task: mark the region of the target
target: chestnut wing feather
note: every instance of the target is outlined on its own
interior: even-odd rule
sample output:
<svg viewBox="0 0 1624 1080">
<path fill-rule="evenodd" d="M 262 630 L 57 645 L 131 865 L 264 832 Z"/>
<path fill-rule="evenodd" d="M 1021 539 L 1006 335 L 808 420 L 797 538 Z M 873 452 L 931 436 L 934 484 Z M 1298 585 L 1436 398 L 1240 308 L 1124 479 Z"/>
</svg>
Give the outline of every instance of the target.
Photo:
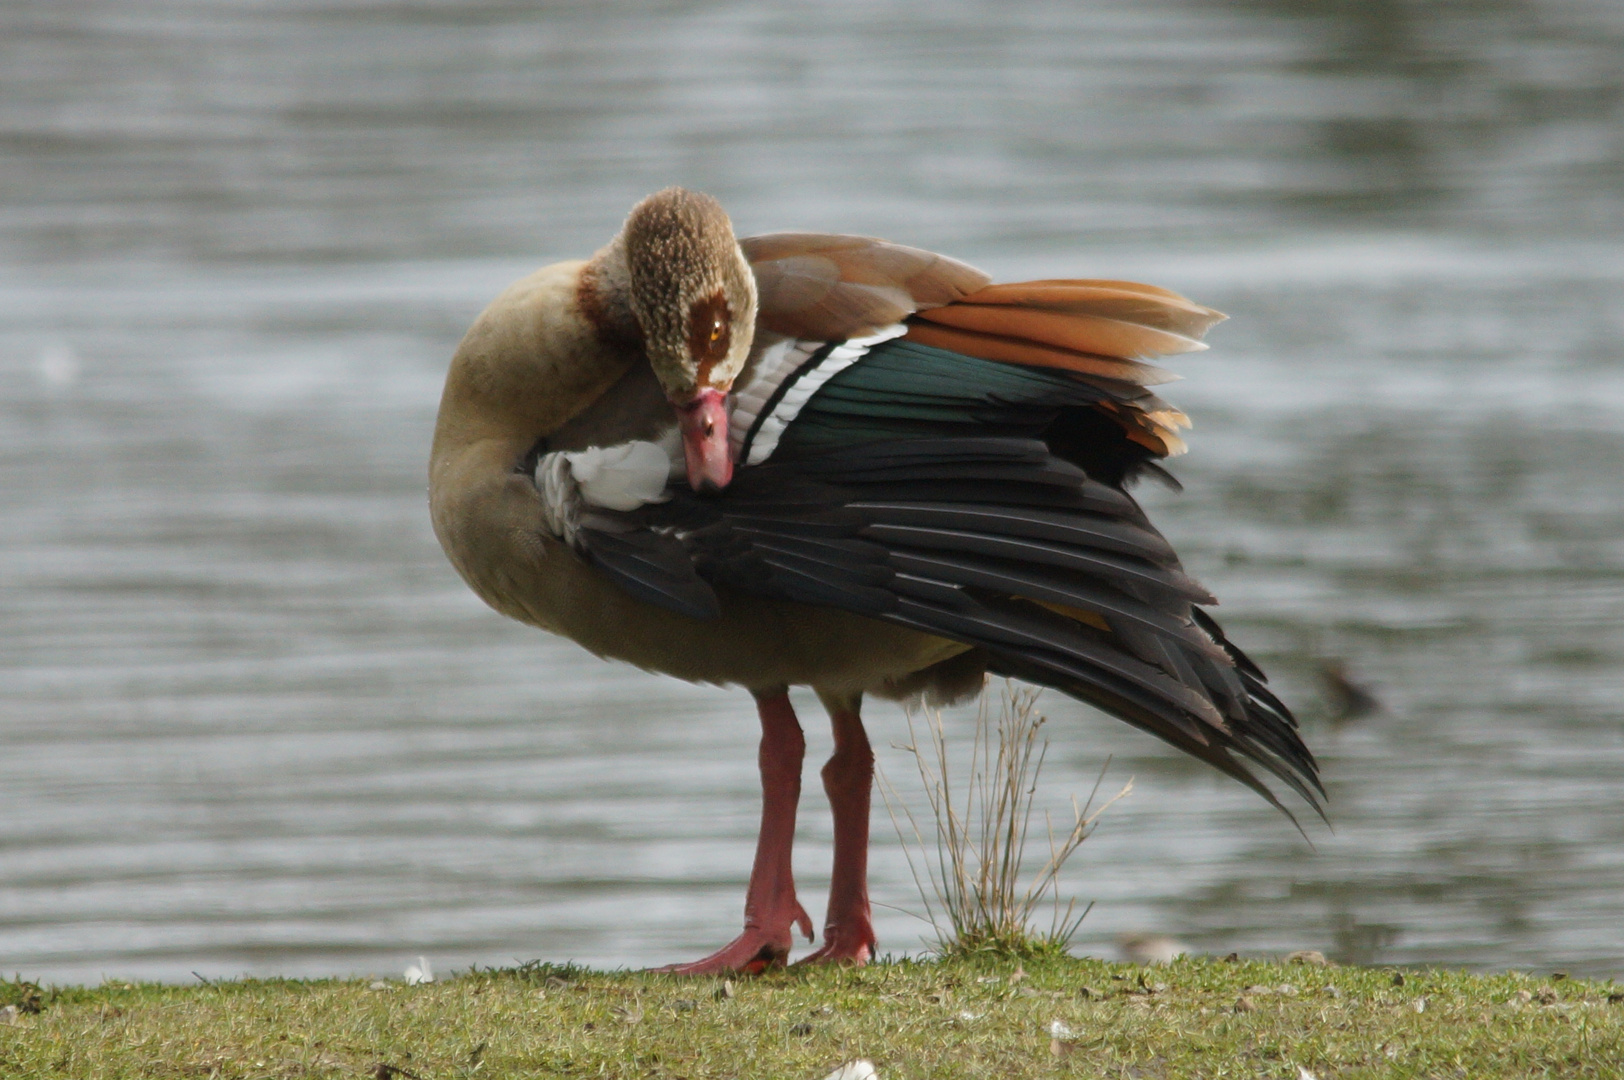
<svg viewBox="0 0 1624 1080">
<path fill-rule="evenodd" d="M 838 340 L 864 336 L 901 320 L 919 310 L 950 303 L 988 284 L 990 277 L 967 264 L 936 253 L 864 236 L 787 232 L 742 238 L 739 243 L 755 273 L 758 291 L 758 330 L 772 336 L 824 340 Z"/>
</svg>

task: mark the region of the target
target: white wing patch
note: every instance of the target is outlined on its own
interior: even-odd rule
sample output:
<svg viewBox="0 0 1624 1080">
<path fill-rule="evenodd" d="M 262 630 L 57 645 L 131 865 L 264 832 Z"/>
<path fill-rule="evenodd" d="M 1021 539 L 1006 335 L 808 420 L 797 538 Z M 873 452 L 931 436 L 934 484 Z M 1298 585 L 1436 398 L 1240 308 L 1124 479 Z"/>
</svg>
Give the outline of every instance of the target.
<svg viewBox="0 0 1624 1080">
<path fill-rule="evenodd" d="M 623 512 L 668 500 L 667 486 L 687 476 L 680 434 L 675 426 L 658 442 L 637 440 L 611 446 L 544 454 L 537 462 L 534 481 L 541 494 L 545 523 L 551 534 L 573 545 L 583 518 L 594 508 Z M 771 457 L 785 431 L 816 392 L 835 375 L 854 364 L 874 346 L 905 334 L 907 327 L 897 323 L 868 336 L 841 341 L 786 340 L 769 347 L 758 363 L 751 383 L 733 396 L 729 424 L 729 441 L 736 463 L 755 466 Z"/>
<path fill-rule="evenodd" d="M 664 448 L 653 442 L 633 441 L 615 446 L 565 453 L 582 497 L 588 504 L 617 511 L 629 511 L 645 504 L 666 501 L 665 489 L 670 469 L 670 457 Z"/>
<path fill-rule="evenodd" d="M 735 462 L 740 464 L 745 440 L 756 426 L 758 418 L 780 385 L 806 363 L 827 342 L 789 339 L 774 344 L 763 355 L 756 368 L 750 383 L 742 389 L 735 391 L 731 405 L 729 433 L 730 446 Z"/>
<path fill-rule="evenodd" d="M 583 512 L 595 508 L 627 512 L 647 504 L 665 502 L 669 497 L 665 490 L 674 466 L 670 447 L 649 441 L 633 441 L 613 446 L 548 453 L 538 460 L 535 477 L 548 529 L 554 535 L 573 545 Z"/>
<path fill-rule="evenodd" d="M 775 344 L 764 354 L 749 385 L 735 395 L 730 418 L 729 438 L 736 461 L 742 465 L 757 465 L 767 460 L 775 451 L 782 436 L 812 396 L 833 376 L 854 364 L 874 346 L 907 333 L 906 325 L 896 324 L 864 337 L 839 342 L 788 340 Z"/>
</svg>

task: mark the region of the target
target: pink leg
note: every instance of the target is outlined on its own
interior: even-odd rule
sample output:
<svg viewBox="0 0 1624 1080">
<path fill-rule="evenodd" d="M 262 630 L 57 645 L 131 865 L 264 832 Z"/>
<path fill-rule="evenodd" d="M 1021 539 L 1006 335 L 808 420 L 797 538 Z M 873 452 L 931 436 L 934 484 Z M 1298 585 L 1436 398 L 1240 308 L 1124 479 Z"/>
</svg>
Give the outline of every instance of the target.
<svg viewBox="0 0 1624 1080">
<path fill-rule="evenodd" d="M 656 969 L 677 974 L 697 975 L 736 971 L 755 972 L 785 964 L 793 939 L 793 928 L 798 925 L 809 941 L 813 936 L 812 922 L 796 898 L 791 859 L 805 745 L 803 734 L 785 690 L 756 696 L 762 728 L 759 762 L 763 788 L 763 812 L 754 864 L 747 891 L 744 932 L 732 942 L 699 961 Z"/>
<path fill-rule="evenodd" d="M 867 888 L 867 862 L 871 792 L 875 760 L 858 712 L 860 697 L 845 699 L 823 698 L 832 720 L 835 751 L 821 772 L 834 817 L 834 860 L 829 903 L 824 931 L 824 945 L 800 963 L 843 963 L 862 966 L 872 958 L 876 943 Z"/>
</svg>

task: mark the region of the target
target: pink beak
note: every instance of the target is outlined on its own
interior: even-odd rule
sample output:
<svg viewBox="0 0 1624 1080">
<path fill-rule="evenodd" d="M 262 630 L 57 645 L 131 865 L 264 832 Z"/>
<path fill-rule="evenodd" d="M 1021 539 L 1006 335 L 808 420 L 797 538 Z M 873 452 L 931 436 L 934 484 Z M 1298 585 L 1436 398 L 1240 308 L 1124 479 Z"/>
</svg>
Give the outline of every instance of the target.
<svg viewBox="0 0 1624 1080">
<path fill-rule="evenodd" d="M 687 473 L 690 484 L 695 491 L 704 491 L 707 485 L 716 489 L 726 488 L 731 479 L 733 465 L 729 445 L 729 422 L 726 406 L 726 392 L 713 388 L 701 388 L 686 402 L 674 404 L 678 412 L 685 453 Z"/>
</svg>

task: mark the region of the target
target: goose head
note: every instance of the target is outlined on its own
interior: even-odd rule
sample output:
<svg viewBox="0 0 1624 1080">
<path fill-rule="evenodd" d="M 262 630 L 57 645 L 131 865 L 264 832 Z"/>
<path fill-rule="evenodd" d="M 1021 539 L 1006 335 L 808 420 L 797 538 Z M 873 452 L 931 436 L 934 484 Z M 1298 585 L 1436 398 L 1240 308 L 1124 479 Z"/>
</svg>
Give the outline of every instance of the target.
<svg viewBox="0 0 1624 1080">
<path fill-rule="evenodd" d="M 624 257 L 629 305 L 638 324 L 648 361 L 679 418 L 689 481 L 695 490 L 725 487 L 731 478 L 726 399 L 751 350 L 758 298 L 753 273 L 735 239 L 729 219 L 716 199 L 673 186 L 649 196 L 633 207 L 619 238 Z"/>
</svg>

